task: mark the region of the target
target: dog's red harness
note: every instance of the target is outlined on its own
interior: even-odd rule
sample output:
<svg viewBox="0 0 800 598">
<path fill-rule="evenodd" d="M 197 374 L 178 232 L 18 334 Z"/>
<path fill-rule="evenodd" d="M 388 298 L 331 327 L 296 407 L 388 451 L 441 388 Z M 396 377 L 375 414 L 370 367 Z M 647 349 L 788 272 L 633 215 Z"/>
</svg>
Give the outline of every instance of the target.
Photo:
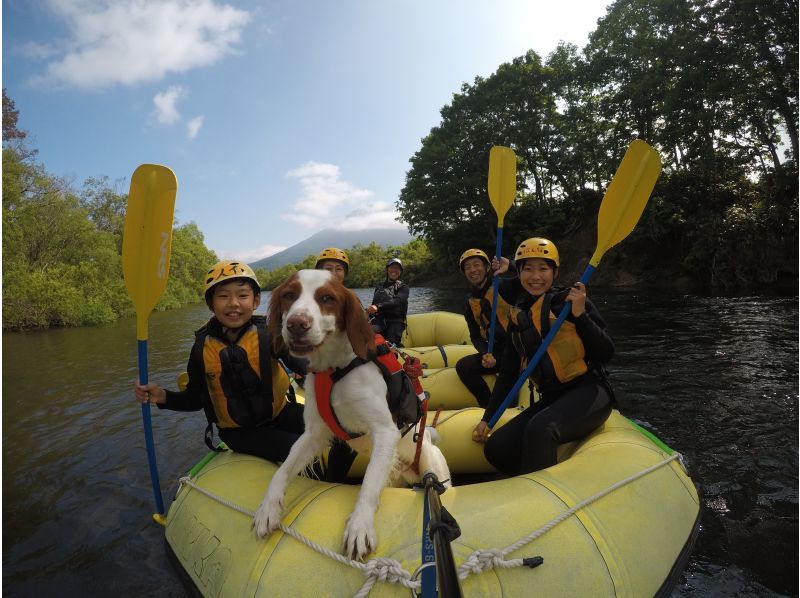
<svg viewBox="0 0 800 598">
<path fill-rule="evenodd" d="M 355 359 L 343 369 L 315 372 L 315 392 L 316 404 L 319 415 L 337 437 L 344 441 L 351 440 L 361 435 L 352 435 L 342 427 L 332 408 L 330 399 L 333 384 L 355 367 L 371 361 L 377 364 L 387 381 L 393 376 L 407 374 L 411 379 L 414 392 L 421 394 L 422 390 L 417 377 L 422 373 L 418 361 L 414 363 L 414 358 L 408 358 L 405 366 L 400 363 L 395 352 L 389 349 L 388 344 L 381 335 L 375 334 L 375 341 L 378 348 L 377 355 L 373 356 L 369 360 Z M 391 402 L 391 397 L 387 397 L 387 399 Z M 419 417 L 412 424 L 418 422 Z"/>
</svg>

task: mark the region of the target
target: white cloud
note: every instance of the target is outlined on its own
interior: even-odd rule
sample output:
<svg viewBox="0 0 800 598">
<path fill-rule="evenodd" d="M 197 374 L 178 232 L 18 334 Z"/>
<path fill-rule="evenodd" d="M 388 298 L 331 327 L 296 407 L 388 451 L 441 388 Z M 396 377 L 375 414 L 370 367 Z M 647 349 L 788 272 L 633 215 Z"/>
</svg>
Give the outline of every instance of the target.
<svg viewBox="0 0 800 598">
<path fill-rule="evenodd" d="M 188 122 L 187 127 L 188 135 L 190 139 L 194 139 L 198 134 L 204 122 L 204 115 L 200 115 L 192 119 Z"/>
<path fill-rule="evenodd" d="M 176 104 L 179 99 L 187 95 L 187 91 L 182 86 L 171 86 L 165 91 L 157 94 L 153 99 L 156 108 L 154 112 L 159 123 L 164 124 L 171 125 L 180 120 L 180 115 L 177 109 Z"/>
<path fill-rule="evenodd" d="M 239 260 L 251 263 L 275 254 L 286 249 L 286 246 L 269 245 L 269 244 L 252 249 L 242 250 L 221 250 L 216 252 L 221 260 L 227 259 L 234 260 Z"/>
<path fill-rule="evenodd" d="M 29 41 L 22 44 L 15 52 L 22 56 L 34 60 L 45 60 L 56 54 L 57 51 L 52 44 Z"/>
<path fill-rule="evenodd" d="M 286 177 L 299 179 L 303 194 L 293 202 L 292 213 L 284 215 L 284 219 L 308 228 L 322 225 L 340 227 L 344 210 L 361 206 L 374 194 L 370 191 L 361 188 L 341 179 L 339 167 L 332 164 L 309 162 L 286 173 Z"/>
<path fill-rule="evenodd" d="M 341 230 L 360 230 L 376 228 L 385 228 L 403 230 L 407 229 L 407 225 L 401 223 L 396 220 L 399 214 L 395 208 L 388 202 L 376 202 L 365 207 L 354 210 L 344 216 L 343 220 L 334 227 Z"/>
<path fill-rule="evenodd" d="M 160 80 L 169 73 L 178 73 L 213 64 L 226 55 L 234 52 L 234 47 L 240 40 L 242 30 L 250 18 L 249 13 L 226 4 L 218 4 L 213 0 L 166 0 L 155 2 L 136 0 L 49 0 L 53 11 L 65 21 L 72 36 L 63 44 L 67 48 L 63 56 L 47 65 L 46 74 L 36 79 L 83 88 L 100 88 L 118 84 L 131 85 L 139 82 Z M 42 45 L 37 49 L 43 52 L 46 46 Z"/>
</svg>

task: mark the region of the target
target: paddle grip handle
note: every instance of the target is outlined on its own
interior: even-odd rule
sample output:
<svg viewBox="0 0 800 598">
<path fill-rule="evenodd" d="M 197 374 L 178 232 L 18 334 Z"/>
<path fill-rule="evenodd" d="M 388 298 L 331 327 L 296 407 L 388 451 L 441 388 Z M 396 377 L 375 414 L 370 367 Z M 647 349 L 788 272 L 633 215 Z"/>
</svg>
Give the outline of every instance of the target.
<svg viewBox="0 0 800 598">
<path fill-rule="evenodd" d="M 488 427 L 492 429 L 508 406 L 541 360 L 563 322 L 564 322 L 571 308 L 571 302 L 567 301 L 564 305 L 556 320 L 552 325 L 548 333 L 531 359 L 523 372 L 515 384 L 509 392 L 491 419 L 488 423 Z M 579 282 L 587 284 L 596 268 L 590 264 L 588 264 Z"/>
<path fill-rule="evenodd" d="M 497 304 L 499 289 L 500 279 L 496 276 L 493 275 L 493 296 L 491 316 L 490 321 L 490 325 L 487 354 L 492 354 L 493 350 L 495 333 Z M 496 244 L 495 257 L 499 259 L 502 249 L 502 239 L 503 229 L 500 225 L 497 229 L 497 240 Z"/>
<path fill-rule="evenodd" d="M 149 467 L 152 486 L 155 501 L 158 514 L 164 515 L 165 511 L 161 490 L 156 460 L 155 449 L 152 429 L 150 407 L 150 403 L 141 403 L 143 424 Z M 147 346 L 147 340 L 138 340 L 138 360 L 140 384 L 148 384 Z"/>
</svg>

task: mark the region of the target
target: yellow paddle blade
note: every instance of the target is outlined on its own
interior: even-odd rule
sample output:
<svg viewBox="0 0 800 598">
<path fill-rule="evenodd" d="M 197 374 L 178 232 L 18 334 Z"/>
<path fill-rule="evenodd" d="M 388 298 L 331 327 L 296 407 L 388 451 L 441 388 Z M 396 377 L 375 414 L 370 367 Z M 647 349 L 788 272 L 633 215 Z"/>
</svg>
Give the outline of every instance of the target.
<svg viewBox="0 0 800 598">
<path fill-rule="evenodd" d="M 502 146 L 493 146 L 490 151 L 488 182 L 488 192 L 490 201 L 497 215 L 499 228 L 502 227 L 505 214 L 513 203 L 516 195 L 516 166 L 517 162 L 515 152 L 510 148 Z"/>
<path fill-rule="evenodd" d="M 630 144 L 603 198 L 598 215 L 598 242 L 596 250 L 590 261 L 591 265 L 596 267 L 607 250 L 626 238 L 637 224 L 651 194 L 661 169 L 660 155 L 644 141 L 637 139 Z"/>
<path fill-rule="evenodd" d="M 146 340 L 146 319 L 159 300 L 166 286 L 169 273 L 174 207 L 177 190 L 177 182 L 174 173 L 168 168 L 160 165 L 144 164 L 136 169 L 132 176 L 124 228 L 122 250 L 123 274 L 128 291 L 137 313 L 137 333 L 140 340 Z M 144 322 L 144 337 L 141 332 L 141 322 Z"/>
</svg>

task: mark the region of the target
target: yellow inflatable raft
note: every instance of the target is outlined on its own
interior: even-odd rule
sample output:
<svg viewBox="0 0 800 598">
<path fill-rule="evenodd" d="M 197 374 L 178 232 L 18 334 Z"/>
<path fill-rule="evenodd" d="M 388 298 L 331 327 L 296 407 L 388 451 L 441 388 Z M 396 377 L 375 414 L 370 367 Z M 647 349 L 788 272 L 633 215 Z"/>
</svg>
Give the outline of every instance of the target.
<svg viewBox="0 0 800 598">
<path fill-rule="evenodd" d="M 477 352 L 470 340 L 467 324 L 463 315 L 450 312 L 439 311 L 420 314 L 412 314 L 407 317 L 407 327 L 401 339 L 403 351 L 410 355 L 419 357 L 423 363 L 423 368 L 430 369 L 454 366 L 461 357 Z"/>
<path fill-rule="evenodd" d="M 441 495 L 441 502 L 460 525 L 461 535 L 451 545 L 464 596 L 666 596 L 684 566 L 698 527 L 699 503 L 696 490 L 676 454 L 615 411 L 605 424 L 584 440 L 561 446 L 559 464 L 535 473 L 480 483 L 454 486 Z M 251 529 L 252 514 L 258 507 L 277 465 L 231 451 L 208 456 L 184 478 L 167 515 L 166 540 L 171 555 L 189 580 L 204 596 L 369 596 L 409 596 L 409 588 L 420 582 L 411 575 L 420 567 L 423 517 L 423 493 L 411 489 L 385 488 L 376 516 L 377 552 L 365 563 L 351 562 L 339 554 L 345 522 L 354 505 L 360 487 L 327 483 L 300 477 L 290 482 L 285 499 L 283 529 L 260 541 Z M 479 408 L 442 413 L 438 426 L 442 449 L 453 473 L 492 471 L 479 446 L 470 441 L 470 432 L 483 413 Z M 522 558 L 541 556 L 544 563 L 535 568 L 520 566 Z M 515 414 L 509 409 L 499 426 Z M 351 473 L 364 465 L 357 460 Z"/>
<path fill-rule="evenodd" d="M 451 410 L 466 407 L 478 407 L 477 401 L 460 380 L 454 367 L 441 368 L 425 370 L 420 379 L 423 389 L 429 394 L 429 401 L 428 408 L 430 412 L 438 409 Z M 520 391 L 520 404 L 530 404 L 530 390 L 526 383 Z M 487 375 L 482 377 L 491 390 L 497 378 L 492 375 Z"/>
</svg>

